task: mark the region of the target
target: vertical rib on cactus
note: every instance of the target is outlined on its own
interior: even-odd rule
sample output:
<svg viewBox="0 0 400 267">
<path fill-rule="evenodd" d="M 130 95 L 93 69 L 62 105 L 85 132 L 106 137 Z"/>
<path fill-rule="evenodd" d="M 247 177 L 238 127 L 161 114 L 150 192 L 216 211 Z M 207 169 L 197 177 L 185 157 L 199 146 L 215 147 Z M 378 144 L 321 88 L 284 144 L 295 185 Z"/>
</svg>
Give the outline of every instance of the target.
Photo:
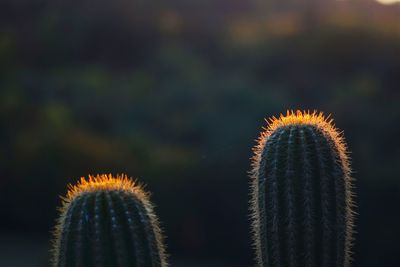
<svg viewBox="0 0 400 267">
<path fill-rule="evenodd" d="M 353 205 L 352 180 L 348 154 L 344 139 L 332 123 L 332 119 L 325 118 L 322 113 L 299 112 L 288 111 L 286 116 L 282 115 L 278 118 L 274 117 L 268 121 L 268 126 L 262 133 L 254 150 L 255 154 L 253 158 L 251 176 L 251 208 L 253 223 L 254 242 L 258 267 L 346 267 L 350 266 L 353 229 Z"/>
<path fill-rule="evenodd" d="M 108 267 L 166 267 L 167 265 L 162 236 L 157 219 L 147 195 L 140 186 L 125 176 L 98 175 L 97 177 L 89 176 L 88 180 L 81 178 L 77 185 L 69 186 L 69 190 L 60 210 L 61 215 L 54 234 L 53 267 L 72 267 L 85 266 Z"/>
</svg>

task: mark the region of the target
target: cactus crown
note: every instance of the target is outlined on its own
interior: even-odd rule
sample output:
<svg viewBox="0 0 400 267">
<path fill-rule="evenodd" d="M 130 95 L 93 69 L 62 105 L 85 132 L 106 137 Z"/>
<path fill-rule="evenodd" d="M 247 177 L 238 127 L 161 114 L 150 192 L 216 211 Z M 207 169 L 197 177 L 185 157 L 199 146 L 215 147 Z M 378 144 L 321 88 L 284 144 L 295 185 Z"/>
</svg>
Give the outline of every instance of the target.
<svg viewBox="0 0 400 267">
<path fill-rule="evenodd" d="M 146 199 L 148 197 L 146 193 L 139 184 L 130 179 L 125 175 L 118 175 L 114 178 L 111 174 L 108 175 L 103 174 L 94 176 L 89 175 L 87 181 L 83 176 L 75 185 L 71 184 L 68 185 L 68 190 L 66 198 L 64 198 L 64 204 L 68 204 L 75 198 L 82 194 L 90 192 L 103 191 L 122 191 L 133 194 L 142 199 Z"/>
<path fill-rule="evenodd" d="M 87 180 L 83 178 L 75 185 L 69 185 L 66 197 L 62 198 L 63 202 L 60 212 L 60 216 L 54 232 L 53 258 L 52 263 L 54 267 L 98 266 L 103 267 L 129 267 L 133 266 L 148 267 L 163 267 L 167 266 L 162 236 L 156 216 L 153 211 L 153 207 L 148 198 L 148 194 L 140 186 L 125 175 L 114 177 L 110 175 L 89 176 Z"/>
<path fill-rule="evenodd" d="M 287 111 L 287 115 L 281 115 L 267 120 L 268 125 L 261 134 L 254 149 L 254 155 L 252 159 L 251 182 L 251 211 L 257 266 L 264 266 L 275 267 L 281 266 L 296 267 L 301 266 L 312 267 L 346 267 L 350 265 L 353 228 L 353 201 L 351 172 L 347 150 L 343 136 L 335 127 L 331 118 L 316 112 Z"/>
</svg>

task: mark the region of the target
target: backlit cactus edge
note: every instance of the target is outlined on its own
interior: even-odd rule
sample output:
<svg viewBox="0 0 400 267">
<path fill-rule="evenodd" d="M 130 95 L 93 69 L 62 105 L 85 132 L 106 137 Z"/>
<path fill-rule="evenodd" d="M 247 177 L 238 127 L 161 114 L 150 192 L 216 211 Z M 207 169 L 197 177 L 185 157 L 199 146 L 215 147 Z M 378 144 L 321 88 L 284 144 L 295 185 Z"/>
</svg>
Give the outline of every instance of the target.
<svg viewBox="0 0 400 267">
<path fill-rule="evenodd" d="M 348 267 L 350 263 L 353 228 L 353 205 L 352 180 L 348 154 L 343 137 L 334 126 L 331 119 L 324 117 L 322 113 L 296 112 L 288 112 L 286 116 L 274 117 L 268 121 L 268 125 L 262 133 L 254 150 L 255 154 L 251 171 L 252 195 L 251 208 L 253 223 L 254 242 L 256 251 L 257 266 L 262 267 Z"/>
<path fill-rule="evenodd" d="M 351 171 L 347 149 L 343 137 L 334 126 L 331 119 L 324 117 L 322 113 L 298 112 L 289 112 L 285 115 L 270 119 L 266 128 L 261 134 L 255 147 L 251 173 L 251 200 L 250 205 L 254 246 L 256 251 L 256 267 L 350 267 L 351 251 L 353 235 L 353 199 Z M 147 193 L 135 182 L 125 176 L 97 175 L 86 179 L 82 178 L 76 185 L 71 185 L 60 209 L 60 216 L 54 232 L 52 259 L 52 267 L 168 267 L 163 238 L 156 215 Z"/>
<path fill-rule="evenodd" d="M 88 180 L 81 178 L 77 185 L 69 187 L 68 195 L 63 200 L 63 205 L 60 211 L 61 215 L 55 231 L 53 262 L 54 267 L 163 267 L 167 266 L 162 236 L 157 219 L 147 195 L 140 186 L 125 176 L 98 175 L 94 177 L 90 176 Z"/>
</svg>

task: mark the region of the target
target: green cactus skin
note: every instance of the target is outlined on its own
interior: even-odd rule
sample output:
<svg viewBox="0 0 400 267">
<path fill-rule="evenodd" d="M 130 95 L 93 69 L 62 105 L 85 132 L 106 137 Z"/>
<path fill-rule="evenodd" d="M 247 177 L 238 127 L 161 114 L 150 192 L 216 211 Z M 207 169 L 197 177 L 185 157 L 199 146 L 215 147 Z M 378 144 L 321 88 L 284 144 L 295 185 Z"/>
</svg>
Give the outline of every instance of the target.
<svg viewBox="0 0 400 267">
<path fill-rule="evenodd" d="M 269 122 L 268 126 L 261 135 L 255 148 L 251 174 L 251 207 L 257 267 L 349 267 L 351 262 L 351 251 L 353 235 L 354 208 L 352 188 L 352 180 L 347 149 L 343 137 L 337 130 L 329 119 L 324 117 L 322 113 L 296 112 L 288 112 L 286 116 L 282 115 L 278 118 L 273 117 Z"/>
<path fill-rule="evenodd" d="M 99 175 L 95 177 L 89 176 L 89 180 L 82 179 L 77 185 L 71 186 L 67 196 L 64 200 L 60 218 L 56 227 L 55 234 L 52 266 L 57 267 L 166 267 L 167 263 L 160 229 L 151 204 L 146 193 L 137 185 L 125 176 L 114 178 L 110 175 Z"/>
</svg>

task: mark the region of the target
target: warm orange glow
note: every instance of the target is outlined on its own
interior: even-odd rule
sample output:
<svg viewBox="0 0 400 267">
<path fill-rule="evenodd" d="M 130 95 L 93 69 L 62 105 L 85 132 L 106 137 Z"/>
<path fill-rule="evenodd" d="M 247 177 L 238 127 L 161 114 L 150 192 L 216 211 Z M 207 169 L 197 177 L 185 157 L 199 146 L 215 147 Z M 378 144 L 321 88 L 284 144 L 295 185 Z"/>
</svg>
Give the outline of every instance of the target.
<svg viewBox="0 0 400 267">
<path fill-rule="evenodd" d="M 330 119 L 330 115 L 325 117 L 322 111 L 318 113 L 316 111 L 312 112 L 308 111 L 303 111 L 297 110 L 295 113 L 293 110 L 289 111 L 288 109 L 286 115 L 280 114 L 279 119 L 274 116 L 268 119 L 267 118 L 268 126 L 268 130 L 274 131 L 276 129 L 282 126 L 297 124 L 309 124 L 319 126 L 322 128 L 329 127 L 333 127 L 332 123 L 334 119 Z"/>
<path fill-rule="evenodd" d="M 392 4 L 399 3 L 400 1 L 400 0 L 378 0 L 376 1 L 382 4 Z"/>
<path fill-rule="evenodd" d="M 344 161 L 344 162 L 348 162 L 347 147 L 342 134 L 335 126 L 331 117 L 331 115 L 325 116 L 323 112 L 312 111 L 314 112 L 297 110 L 295 111 L 291 110 L 287 110 L 286 115 L 281 114 L 278 118 L 274 116 L 266 120 L 268 126 L 263 128 L 264 130 L 257 141 L 257 145 L 254 147 L 255 155 L 252 162 L 256 165 L 258 155 L 260 154 L 266 142 L 272 133 L 278 128 L 290 125 L 312 125 L 316 127 L 321 130 L 328 136 L 337 144 L 340 155 Z M 349 166 L 345 166 L 345 170 L 350 170 Z"/>
<path fill-rule="evenodd" d="M 130 192 L 140 197 L 145 197 L 146 193 L 142 190 L 141 186 L 124 174 L 113 177 L 110 173 L 109 175 L 103 174 L 99 174 L 95 176 L 89 175 L 87 180 L 83 176 L 75 185 L 69 184 L 68 187 L 68 191 L 65 201 L 69 202 L 79 195 L 89 192 L 100 191 L 111 191 L 118 190 Z"/>
</svg>

